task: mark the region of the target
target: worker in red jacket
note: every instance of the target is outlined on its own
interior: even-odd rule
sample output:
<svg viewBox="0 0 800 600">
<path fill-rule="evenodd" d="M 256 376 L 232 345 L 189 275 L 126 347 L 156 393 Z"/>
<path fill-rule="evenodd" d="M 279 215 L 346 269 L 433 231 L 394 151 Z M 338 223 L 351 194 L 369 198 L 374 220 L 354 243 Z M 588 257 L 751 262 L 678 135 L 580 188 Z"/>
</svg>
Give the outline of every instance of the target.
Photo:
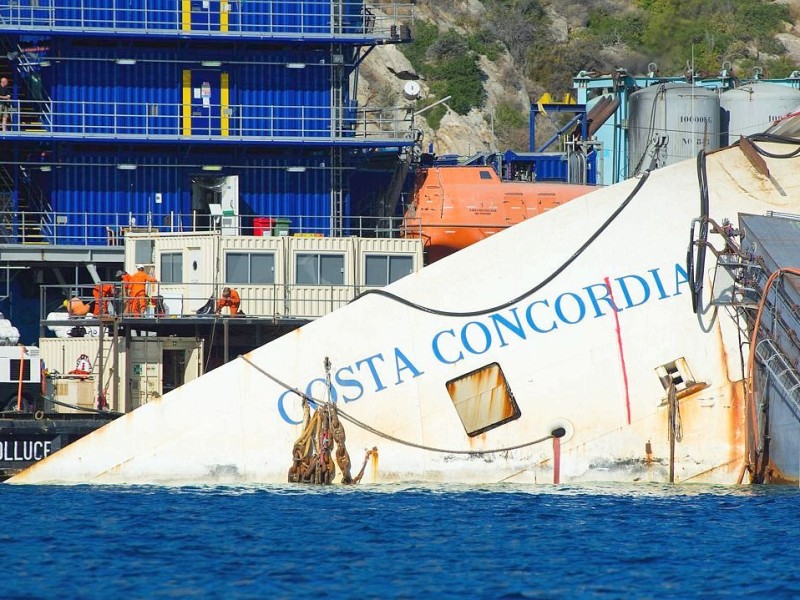
<svg viewBox="0 0 800 600">
<path fill-rule="evenodd" d="M 230 316 L 238 315 L 241 301 L 237 291 L 228 287 L 225 287 L 222 292 L 222 297 L 218 300 L 216 308 L 216 314 L 220 314 L 223 308 L 228 307 Z"/>
<path fill-rule="evenodd" d="M 115 289 L 113 284 L 100 282 L 93 287 L 94 304 L 93 313 L 96 316 L 106 315 L 109 314 L 108 306 L 109 300 L 115 296 Z"/>
</svg>

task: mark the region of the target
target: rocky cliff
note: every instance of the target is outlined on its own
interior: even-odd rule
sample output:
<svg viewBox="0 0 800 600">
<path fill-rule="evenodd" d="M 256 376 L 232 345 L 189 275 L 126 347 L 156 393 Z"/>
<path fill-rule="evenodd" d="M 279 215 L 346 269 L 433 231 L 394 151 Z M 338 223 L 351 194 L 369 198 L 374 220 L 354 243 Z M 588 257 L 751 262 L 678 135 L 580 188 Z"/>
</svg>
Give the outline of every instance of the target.
<svg viewBox="0 0 800 600">
<path fill-rule="evenodd" d="M 528 139 L 524 132 L 515 139 L 498 140 L 493 126 L 495 109 L 502 103 L 511 103 L 522 113 L 528 116 L 531 103 L 536 101 L 544 92 L 550 92 L 541 83 L 530 80 L 508 51 L 504 50 L 492 60 L 484 56 L 480 56 L 480 67 L 485 77 L 486 100 L 483 109 L 474 109 L 466 115 L 460 115 L 449 109 L 435 131 L 429 126 L 424 114 L 415 118 L 415 125 L 422 133 L 422 146 L 425 151 L 431 146 L 438 155 L 453 154 L 465 156 L 484 151 L 513 149 L 522 151 L 527 150 Z M 427 82 L 413 68 L 411 64 L 396 45 L 377 46 L 362 63 L 358 84 L 358 99 L 361 106 L 407 106 L 415 111 L 422 110 L 431 103 L 426 98 L 428 90 Z M 414 21 L 423 20 L 436 23 L 441 30 L 452 30 L 467 36 L 470 26 L 485 21 L 486 9 L 481 0 L 416 0 Z M 586 10 L 592 2 L 584 0 L 561 0 L 547 5 L 547 15 L 550 29 L 549 34 L 554 41 L 567 40 L 571 32 L 585 24 Z M 787 50 L 787 57 L 800 65 L 800 23 L 787 24 L 784 32 L 776 36 Z M 409 103 L 402 95 L 403 85 L 410 80 L 416 80 L 423 91 L 418 100 Z M 604 61 L 606 65 L 624 64 L 626 57 L 607 52 Z M 800 0 L 783 0 L 783 4 L 789 5 L 793 14 L 800 14 Z M 633 4 L 630 0 L 604 0 L 614 3 L 620 11 Z M 555 128 L 546 123 L 540 128 L 543 134 L 549 136 Z M 382 0 L 375 0 L 371 10 L 381 12 Z M 638 57 L 636 65 L 647 61 L 647 57 Z"/>
</svg>

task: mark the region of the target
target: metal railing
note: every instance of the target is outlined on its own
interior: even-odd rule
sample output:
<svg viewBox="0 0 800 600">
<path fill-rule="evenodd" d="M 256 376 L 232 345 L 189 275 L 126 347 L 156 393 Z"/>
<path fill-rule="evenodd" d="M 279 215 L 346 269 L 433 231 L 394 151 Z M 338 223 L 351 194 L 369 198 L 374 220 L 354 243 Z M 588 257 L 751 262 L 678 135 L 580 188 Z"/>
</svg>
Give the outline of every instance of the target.
<svg viewBox="0 0 800 600">
<path fill-rule="evenodd" d="M 243 236 L 286 235 L 308 237 L 350 237 L 379 238 L 422 237 L 421 220 L 396 217 L 373 217 L 355 216 L 336 219 L 337 230 L 332 228 L 331 217 L 302 215 L 270 216 L 249 215 L 243 216 L 220 216 L 196 213 L 184 214 L 173 212 L 161 213 L 119 212 L 18 212 L 0 207 L 0 244 L 40 243 L 55 245 L 89 246 L 104 245 L 117 246 L 123 244 L 127 233 L 151 233 L 155 235 L 169 233 L 218 232 L 222 235 Z"/>
<path fill-rule="evenodd" d="M 413 111 L 408 107 L 376 108 L 341 108 L 289 105 L 205 104 L 201 106 L 179 103 L 150 103 L 38 100 L 12 100 L 13 119 L 6 136 L 43 135 L 89 138 L 156 139 L 271 140 L 322 140 L 350 138 L 404 140 L 414 140 Z M 25 127 L 30 120 L 37 123 L 34 128 Z"/>
<path fill-rule="evenodd" d="M 218 2 L 174 2 L 173 7 L 165 8 L 150 0 L 114 0 L 100 5 L 92 0 L 39 0 L 35 3 L 12 0 L 0 0 L 0 27 L 24 30 L 47 30 L 61 32 L 147 33 L 163 35 L 251 37 L 261 39 L 265 36 L 320 37 L 373 37 L 377 39 L 406 39 L 408 25 L 413 13 L 413 2 L 380 2 L 380 10 L 352 0 L 296 0 L 292 2 L 237 2 L 222 0 Z"/>
<path fill-rule="evenodd" d="M 66 336 L 68 329 L 76 325 L 87 327 L 96 326 L 100 317 L 116 316 L 125 319 L 156 319 L 160 320 L 234 318 L 228 311 L 223 309 L 217 315 L 217 300 L 221 297 L 224 286 L 236 289 L 241 298 L 240 313 L 236 318 L 253 318 L 281 321 L 312 320 L 323 316 L 350 302 L 365 289 L 373 289 L 363 285 L 307 285 L 282 283 L 255 285 L 216 283 L 170 284 L 162 283 L 149 283 L 145 294 L 131 296 L 119 281 L 102 282 L 97 286 L 112 285 L 116 295 L 100 298 L 94 292 L 96 285 L 40 285 L 40 316 L 57 336 Z"/>
<path fill-rule="evenodd" d="M 32 54 L 26 51 L 18 43 L 16 47 L 9 55 L 16 58 L 18 72 L 23 75 L 23 79 L 26 83 L 31 100 L 35 109 L 35 117 L 39 120 L 50 125 L 51 99 L 44 88 L 42 87 L 39 73 L 41 63 L 38 54 Z M 38 99 L 34 93 L 33 83 L 35 77 L 38 81 Z"/>
</svg>

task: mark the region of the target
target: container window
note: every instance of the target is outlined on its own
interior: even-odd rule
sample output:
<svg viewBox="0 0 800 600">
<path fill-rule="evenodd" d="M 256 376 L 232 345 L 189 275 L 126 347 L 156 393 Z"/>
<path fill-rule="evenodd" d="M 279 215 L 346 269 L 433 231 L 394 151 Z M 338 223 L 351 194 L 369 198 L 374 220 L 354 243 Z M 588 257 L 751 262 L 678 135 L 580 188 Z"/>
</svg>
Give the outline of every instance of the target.
<svg viewBox="0 0 800 600">
<path fill-rule="evenodd" d="M 521 413 L 499 364 L 493 363 L 446 382 L 446 386 L 457 413 L 468 436 L 473 437 L 519 418 Z"/>
<path fill-rule="evenodd" d="M 225 256 L 225 281 L 232 284 L 265 284 L 270 285 L 274 283 L 275 277 L 274 271 L 275 259 L 274 253 L 263 252 L 255 253 L 227 252 Z"/>
<path fill-rule="evenodd" d="M 176 253 L 161 253 L 160 275 L 162 283 L 183 283 L 183 255 L 180 251 Z"/>
<path fill-rule="evenodd" d="M 409 255 L 405 256 L 401 255 L 379 255 L 367 255 L 365 258 L 365 284 L 368 286 L 385 286 L 413 272 L 413 256 Z"/>
<path fill-rule="evenodd" d="M 322 254 L 298 253 L 295 258 L 296 274 L 296 283 L 300 285 L 344 285 L 344 256 L 339 254 Z"/>
<path fill-rule="evenodd" d="M 152 265 L 153 263 L 155 241 L 151 239 L 137 239 L 134 243 L 134 262 L 137 264 Z"/>
</svg>

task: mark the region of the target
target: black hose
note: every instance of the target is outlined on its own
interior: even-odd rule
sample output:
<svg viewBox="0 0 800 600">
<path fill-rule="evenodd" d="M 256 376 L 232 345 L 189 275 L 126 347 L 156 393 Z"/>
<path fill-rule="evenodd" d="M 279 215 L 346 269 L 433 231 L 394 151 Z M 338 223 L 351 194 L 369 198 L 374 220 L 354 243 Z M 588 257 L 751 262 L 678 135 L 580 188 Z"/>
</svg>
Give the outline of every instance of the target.
<svg viewBox="0 0 800 600">
<path fill-rule="evenodd" d="M 709 199 L 706 160 L 706 153 L 701 150 L 697 156 L 697 172 L 700 191 L 700 216 L 692 222 L 689 245 L 687 252 L 687 275 L 689 282 L 693 311 L 698 314 L 704 283 L 704 275 L 709 223 Z M 770 134 L 755 134 L 747 137 L 756 151 L 763 156 L 775 159 L 790 159 L 800 155 L 800 141 L 794 138 Z M 797 146 L 793 151 L 782 154 L 771 153 L 753 143 L 758 141 L 785 144 L 789 144 Z M 699 223 L 699 235 L 695 241 L 695 223 Z M 695 255 L 695 246 L 699 247 Z M 733 145 L 739 145 L 738 141 Z"/>
<path fill-rule="evenodd" d="M 703 287 L 708 232 L 709 204 L 706 162 L 706 153 L 701 150 L 697 156 L 697 172 L 700 195 L 700 217 L 692 222 L 689 246 L 687 252 L 687 275 L 689 282 L 693 313 L 698 313 Z M 698 221 L 700 227 L 698 239 L 694 241 L 695 225 Z M 695 257 L 694 250 L 695 244 L 699 247 Z"/>
<path fill-rule="evenodd" d="M 760 154 L 769 158 L 782 159 L 787 159 L 796 157 L 800 152 L 800 142 L 798 139 L 784 136 L 780 136 L 772 134 L 756 134 L 746 137 L 752 144 L 755 150 Z M 789 144 L 797 146 L 794 150 L 785 154 L 775 154 L 767 151 L 752 142 L 768 142 L 784 144 Z"/>
<path fill-rule="evenodd" d="M 371 289 L 363 292 L 350 301 L 352 303 L 368 295 L 379 295 L 387 298 L 414 309 L 439 316 L 458 317 L 469 317 L 478 316 L 499 311 L 514 305 L 518 303 L 537 292 L 551 282 L 579 257 L 608 227 L 620 214 L 640 191 L 649 177 L 651 170 L 647 170 L 639 180 L 636 186 L 623 202 L 597 230 L 564 262 L 542 281 L 519 296 L 493 307 L 471 311 L 450 311 L 424 306 L 406 299 L 383 289 Z"/>
</svg>

